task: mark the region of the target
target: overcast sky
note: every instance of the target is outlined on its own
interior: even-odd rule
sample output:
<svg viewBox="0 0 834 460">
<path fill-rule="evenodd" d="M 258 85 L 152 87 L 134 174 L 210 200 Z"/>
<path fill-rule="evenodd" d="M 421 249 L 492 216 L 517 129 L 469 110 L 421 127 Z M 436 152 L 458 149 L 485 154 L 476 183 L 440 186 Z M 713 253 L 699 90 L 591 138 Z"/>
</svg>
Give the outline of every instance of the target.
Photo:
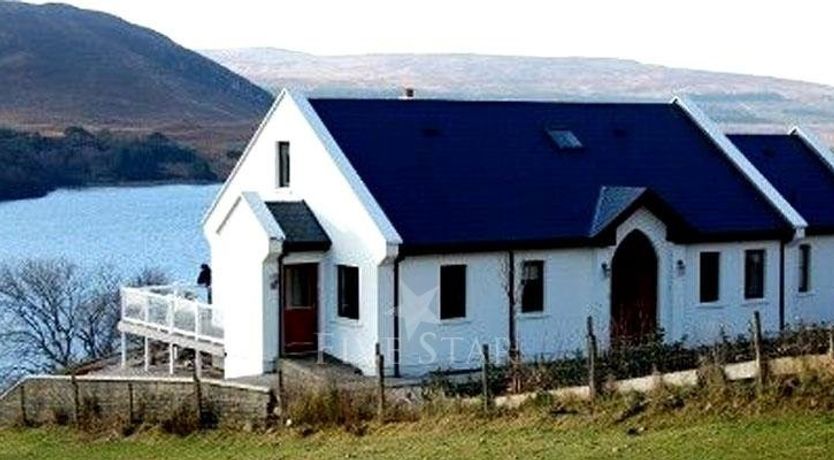
<svg viewBox="0 0 834 460">
<path fill-rule="evenodd" d="M 110 12 L 128 20 L 158 30 L 183 45 L 193 49 L 269 46 L 321 54 L 354 54 L 384 52 L 466 52 L 515 55 L 615 57 L 671 66 L 775 76 L 834 84 L 834 66 L 829 55 L 834 36 L 834 6 L 823 0 L 691 0 L 684 2 L 673 0 L 523 0 L 497 1 L 442 0 L 384 1 L 360 0 L 303 0 L 287 1 L 265 0 L 71 0 L 67 2 L 81 7 Z"/>
</svg>

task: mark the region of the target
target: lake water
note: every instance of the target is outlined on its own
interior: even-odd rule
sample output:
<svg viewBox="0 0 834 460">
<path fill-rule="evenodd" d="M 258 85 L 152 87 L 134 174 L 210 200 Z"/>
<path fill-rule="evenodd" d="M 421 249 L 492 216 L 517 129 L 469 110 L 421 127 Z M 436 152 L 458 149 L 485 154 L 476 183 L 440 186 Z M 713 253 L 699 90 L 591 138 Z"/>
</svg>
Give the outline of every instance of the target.
<svg viewBox="0 0 834 460">
<path fill-rule="evenodd" d="M 200 264 L 208 261 L 208 249 L 201 231 L 201 219 L 221 185 L 208 185 L 173 185 L 138 187 L 107 187 L 56 191 L 42 198 L 0 203 L 0 263 L 11 263 L 28 258 L 50 258 L 63 257 L 84 267 L 93 267 L 103 264 L 110 264 L 125 276 L 133 275 L 145 267 L 157 267 L 170 274 L 174 280 L 192 283 L 196 280 Z"/>
</svg>

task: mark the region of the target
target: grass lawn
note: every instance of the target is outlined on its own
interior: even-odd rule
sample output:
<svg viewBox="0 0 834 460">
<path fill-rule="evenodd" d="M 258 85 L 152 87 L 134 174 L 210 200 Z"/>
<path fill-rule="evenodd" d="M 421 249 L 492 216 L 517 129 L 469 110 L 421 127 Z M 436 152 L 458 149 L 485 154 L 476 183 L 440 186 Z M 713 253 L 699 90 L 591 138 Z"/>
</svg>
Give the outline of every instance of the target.
<svg viewBox="0 0 834 460">
<path fill-rule="evenodd" d="M 385 458 L 397 459 L 416 458 L 609 458 L 740 459 L 744 458 L 777 459 L 831 458 L 834 453 L 834 415 L 788 413 L 748 416 L 731 419 L 723 417 L 658 419 L 642 425 L 635 421 L 603 426 L 591 423 L 587 428 L 579 417 L 562 418 L 539 414 L 518 414 L 487 420 L 472 416 L 453 415 L 409 423 L 394 423 L 383 426 L 371 425 L 362 437 L 335 428 L 306 436 L 291 432 L 260 434 L 214 431 L 182 438 L 151 431 L 142 432 L 127 438 L 86 435 L 68 428 L 0 429 L 0 459 L 156 459 L 163 458 L 182 459 L 353 458 L 362 459 Z"/>
</svg>

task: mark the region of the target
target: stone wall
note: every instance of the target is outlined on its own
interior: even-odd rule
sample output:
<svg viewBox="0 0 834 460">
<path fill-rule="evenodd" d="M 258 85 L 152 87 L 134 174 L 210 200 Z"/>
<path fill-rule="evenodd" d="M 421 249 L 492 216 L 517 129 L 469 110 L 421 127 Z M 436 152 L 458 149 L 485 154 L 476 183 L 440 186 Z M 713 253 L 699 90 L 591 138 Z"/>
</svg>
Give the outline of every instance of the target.
<svg viewBox="0 0 834 460">
<path fill-rule="evenodd" d="M 0 426 L 23 422 L 32 424 L 51 423 L 69 423 L 85 416 L 93 416 L 106 420 L 131 421 L 137 423 L 159 423 L 171 418 L 176 411 L 199 411 L 216 421 L 218 427 L 264 426 L 278 406 L 273 393 L 269 388 L 231 383 L 217 380 L 203 380 L 198 383 L 188 378 L 111 377 L 95 376 L 80 376 L 74 379 L 69 376 L 32 376 L 24 379 L 0 397 Z"/>
</svg>

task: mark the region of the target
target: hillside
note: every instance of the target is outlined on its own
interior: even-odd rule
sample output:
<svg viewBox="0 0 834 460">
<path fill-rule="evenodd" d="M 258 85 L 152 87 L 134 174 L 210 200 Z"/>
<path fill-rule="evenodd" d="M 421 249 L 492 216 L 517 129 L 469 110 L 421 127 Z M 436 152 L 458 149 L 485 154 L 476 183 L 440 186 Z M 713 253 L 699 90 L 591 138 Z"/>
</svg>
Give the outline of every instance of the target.
<svg viewBox="0 0 834 460">
<path fill-rule="evenodd" d="M 573 100 L 668 100 L 674 94 L 689 94 L 729 130 L 768 131 L 799 123 L 814 127 L 834 143 L 834 88 L 823 85 L 765 77 L 671 68 L 624 60 L 588 58 L 542 58 L 476 55 L 392 55 L 320 56 L 271 48 L 244 49 L 202 51 L 205 55 L 265 87 L 272 89 L 288 86 L 303 89 L 315 95 L 354 95 L 397 96 L 403 86 L 416 87 L 418 97 L 506 98 Z"/>
<path fill-rule="evenodd" d="M 162 132 L 202 150 L 218 154 L 241 145 L 248 137 L 271 103 L 272 95 L 211 60 L 182 47 L 154 31 L 131 24 L 111 15 L 58 4 L 35 5 L 0 1 L 0 125 L 55 134 L 70 126 L 82 125 L 92 129 L 106 128 L 123 131 Z"/>
</svg>

